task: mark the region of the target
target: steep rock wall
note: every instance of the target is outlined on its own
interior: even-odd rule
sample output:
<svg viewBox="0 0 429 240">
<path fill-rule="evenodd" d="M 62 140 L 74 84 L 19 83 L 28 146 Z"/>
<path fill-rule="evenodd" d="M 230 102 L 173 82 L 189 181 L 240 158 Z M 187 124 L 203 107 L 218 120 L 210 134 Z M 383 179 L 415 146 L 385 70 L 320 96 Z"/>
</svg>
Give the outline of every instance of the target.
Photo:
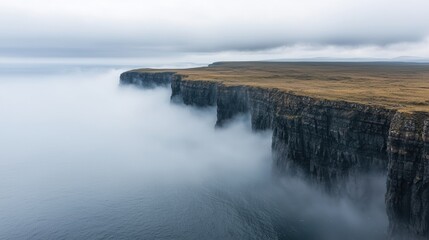
<svg viewBox="0 0 429 240">
<path fill-rule="evenodd" d="M 335 190 L 347 177 L 364 172 L 374 171 L 385 172 L 387 167 L 386 147 L 390 122 L 394 115 L 394 111 L 357 104 L 323 100 L 316 100 L 312 98 L 282 92 L 275 89 L 268 89 L 240 86 L 226 86 L 220 83 L 205 81 L 192 81 L 175 78 L 172 84 L 173 96 L 181 95 L 185 104 L 200 106 L 217 106 L 217 126 L 221 126 L 238 114 L 250 113 L 252 128 L 256 130 L 273 129 L 273 140 L 272 145 L 274 156 L 274 163 L 279 170 L 294 169 L 297 165 L 301 171 L 315 181 L 324 183 L 327 189 Z"/>
<path fill-rule="evenodd" d="M 125 85 L 131 84 L 137 86 L 145 88 L 153 88 L 159 86 L 170 86 L 172 80 L 174 76 L 174 72 L 167 72 L 149 73 L 129 71 L 125 72 L 120 75 L 120 84 Z"/>
<path fill-rule="evenodd" d="M 427 114 L 406 114 L 379 107 L 339 101 L 321 100 L 280 91 L 276 89 L 266 89 L 247 86 L 227 86 L 219 82 L 187 80 L 183 76 L 172 73 L 139 73 L 129 72 L 121 75 L 121 83 L 149 87 L 172 84 L 172 100 L 181 100 L 184 104 L 202 107 L 209 106 L 217 106 L 217 126 L 221 126 L 237 115 L 246 113 L 250 113 L 252 129 L 257 130 L 271 129 L 273 133 L 272 141 L 273 163 L 278 171 L 293 170 L 301 172 L 311 180 L 322 184 L 329 191 L 335 192 L 342 190 L 346 178 L 359 179 L 362 173 L 375 172 L 387 172 L 386 206 L 390 224 L 389 231 L 391 238 L 405 236 L 425 239 L 429 239 L 429 118 Z"/>
<path fill-rule="evenodd" d="M 234 117 L 240 114 L 246 114 L 249 110 L 249 99 L 248 92 L 246 87 L 236 86 L 232 86 L 218 85 L 218 95 L 216 103 L 217 105 L 217 119 L 216 126 L 222 126 Z"/>
<path fill-rule="evenodd" d="M 389 161 L 387 185 L 386 200 L 387 211 L 390 222 L 390 229 L 391 235 L 397 236 L 406 235 L 410 232 L 417 236 L 423 236 L 425 240 L 429 238 L 429 115 L 422 113 L 413 114 L 401 113 L 397 113 L 394 117 L 389 133 L 388 146 Z"/>
<path fill-rule="evenodd" d="M 191 105 L 201 107 L 212 106 L 216 106 L 218 86 L 213 82 L 191 81 L 182 81 L 182 76 L 176 75 L 172 80 L 171 87 L 172 91 L 171 100 L 176 101 L 182 102 L 187 105 Z"/>
<path fill-rule="evenodd" d="M 384 172 L 388 161 L 386 152 L 387 134 L 393 112 L 384 109 L 372 108 L 363 105 L 332 101 L 320 100 L 288 94 L 284 94 L 281 98 L 274 118 L 273 131 L 273 151 L 277 155 L 274 160 L 279 169 L 284 169 L 293 166 L 298 166 L 313 180 L 324 184 L 326 190 L 334 192 L 341 191 L 344 187 L 345 180 L 350 177 L 358 178 L 362 173 L 375 172 Z"/>
</svg>

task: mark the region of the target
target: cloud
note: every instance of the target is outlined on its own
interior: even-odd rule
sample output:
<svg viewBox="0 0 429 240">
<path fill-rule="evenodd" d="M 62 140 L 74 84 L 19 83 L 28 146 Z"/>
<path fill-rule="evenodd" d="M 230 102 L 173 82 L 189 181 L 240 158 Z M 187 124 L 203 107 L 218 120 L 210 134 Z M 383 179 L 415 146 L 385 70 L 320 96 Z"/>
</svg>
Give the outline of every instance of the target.
<svg viewBox="0 0 429 240">
<path fill-rule="evenodd" d="M 12 1 L 0 3 L 0 20 L 4 23 L 0 27 L 0 31 L 5 33 L 0 41 L 1 45 L 0 54 L 4 56 L 69 56 L 130 57 L 175 56 L 185 53 L 214 53 L 232 51 L 265 51 L 273 49 L 305 45 L 347 47 L 357 48 L 375 46 L 383 48 L 402 43 L 421 43 L 429 35 L 428 16 L 425 10 L 429 8 L 429 3 L 423 0 L 397 1 L 380 0 L 376 1 L 328 0 L 319 1 L 313 0 L 296 1 L 298 0 L 237 1 L 215 0 L 204 1 L 190 0 L 139 1 L 135 0 L 116 1 L 112 0 L 104 1 L 70 1 L 62 0 L 56 1 L 38 0 L 36 1 Z"/>
</svg>

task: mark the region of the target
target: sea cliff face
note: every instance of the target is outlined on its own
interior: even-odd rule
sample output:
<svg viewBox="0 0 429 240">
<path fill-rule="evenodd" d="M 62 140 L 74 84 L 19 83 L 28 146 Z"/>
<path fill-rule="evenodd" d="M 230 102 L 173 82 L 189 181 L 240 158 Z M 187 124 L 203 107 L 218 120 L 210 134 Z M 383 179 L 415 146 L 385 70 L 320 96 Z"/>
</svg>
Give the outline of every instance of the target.
<svg viewBox="0 0 429 240">
<path fill-rule="evenodd" d="M 120 75 L 120 84 L 121 84 L 125 85 L 130 84 L 144 88 L 153 88 L 159 86 L 169 86 L 171 83 L 174 74 L 173 72 L 151 73 L 138 72 L 128 71 L 129 72 L 125 72 Z"/>
<path fill-rule="evenodd" d="M 417 236 L 422 236 L 429 239 L 429 115 L 422 113 L 409 114 L 407 113 L 397 113 L 394 117 L 389 131 L 388 146 L 388 152 L 389 158 L 386 199 L 387 211 L 391 223 L 390 230 L 392 235 L 405 235 L 410 232 Z"/>
<path fill-rule="evenodd" d="M 185 104 L 199 106 L 217 106 L 217 126 L 222 126 L 237 115 L 249 113 L 251 118 L 251 125 L 254 130 L 273 129 L 272 147 L 274 155 L 274 164 L 279 171 L 298 170 L 317 182 L 322 182 L 327 190 L 337 191 L 344 179 L 350 176 L 359 176 L 359 172 L 385 172 L 388 163 L 386 147 L 390 122 L 394 115 L 393 111 L 356 104 L 315 99 L 282 92 L 278 90 L 243 86 L 227 86 L 215 82 L 205 81 L 190 81 L 177 77 L 172 80 L 173 98 L 181 97 Z"/>
<path fill-rule="evenodd" d="M 273 164 L 279 173 L 286 171 L 298 172 L 314 182 L 319 183 L 329 192 L 338 193 L 346 189 L 345 183 L 351 178 L 358 181 L 366 173 L 387 173 L 386 206 L 390 224 L 389 231 L 391 238 L 410 235 L 427 239 L 429 235 L 429 116 L 424 114 L 409 114 L 379 107 L 340 101 L 322 100 L 277 90 L 247 86 L 228 86 L 219 82 L 188 80 L 183 76 L 171 72 L 159 73 L 146 73 L 128 72 L 121 75 L 121 83 L 152 87 L 159 85 L 172 85 L 172 100 L 199 107 L 217 106 L 217 126 L 221 127 L 236 116 L 242 114 L 250 114 L 252 127 L 255 131 L 269 129 L 273 131 L 272 142 Z"/>
</svg>

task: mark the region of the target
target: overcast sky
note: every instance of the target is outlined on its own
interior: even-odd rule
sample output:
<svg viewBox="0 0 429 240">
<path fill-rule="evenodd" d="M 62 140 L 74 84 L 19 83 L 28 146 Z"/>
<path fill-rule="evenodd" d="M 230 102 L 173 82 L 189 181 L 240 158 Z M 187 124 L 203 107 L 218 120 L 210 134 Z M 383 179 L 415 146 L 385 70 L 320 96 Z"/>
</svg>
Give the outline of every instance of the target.
<svg viewBox="0 0 429 240">
<path fill-rule="evenodd" d="M 171 58 L 200 60 L 225 60 L 328 57 L 352 58 L 359 57 L 372 57 L 389 58 L 401 56 L 410 56 L 429 57 L 429 1 L 424 0 L 246 0 L 71 0 L 5 0 L 0 2 L 0 58 L 15 57 L 122 57 L 145 58 Z"/>
</svg>

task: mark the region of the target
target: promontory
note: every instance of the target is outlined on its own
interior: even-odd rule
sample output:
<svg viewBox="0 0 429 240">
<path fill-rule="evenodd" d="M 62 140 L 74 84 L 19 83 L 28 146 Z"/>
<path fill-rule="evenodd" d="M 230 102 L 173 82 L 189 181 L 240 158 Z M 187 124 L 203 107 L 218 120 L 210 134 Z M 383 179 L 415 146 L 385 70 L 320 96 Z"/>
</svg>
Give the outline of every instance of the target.
<svg viewBox="0 0 429 240">
<path fill-rule="evenodd" d="M 340 191 L 344 179 L 357 178 L 364 173 L 379 172 L 386 174 L 386 188 L 385 197 L 386 209 L 389 221 L 389 235 L 391 239 L 407 236 L 411 236 L 415 239 L 429 239 L 429 64 L 423 63 L 367 62 L 352 63 L 340 62 L 219 62 L 208 66 L 188 69 L 136 69 L 121 74 L 121 84 L 132 84 L 148 88 L 162 85 L 172 87 L 172 100 L 199 107 L 212 106 L 217 107 L 217 121 L 216 125 L 220 127 L 239 114 L 249 114 L 253 131 L 272 129 L 273 166 L 281 172 L 288 168 L 297 169 L 305 173 L 307 178 L 325 187 L 328 192 Z"/>
</svg>

